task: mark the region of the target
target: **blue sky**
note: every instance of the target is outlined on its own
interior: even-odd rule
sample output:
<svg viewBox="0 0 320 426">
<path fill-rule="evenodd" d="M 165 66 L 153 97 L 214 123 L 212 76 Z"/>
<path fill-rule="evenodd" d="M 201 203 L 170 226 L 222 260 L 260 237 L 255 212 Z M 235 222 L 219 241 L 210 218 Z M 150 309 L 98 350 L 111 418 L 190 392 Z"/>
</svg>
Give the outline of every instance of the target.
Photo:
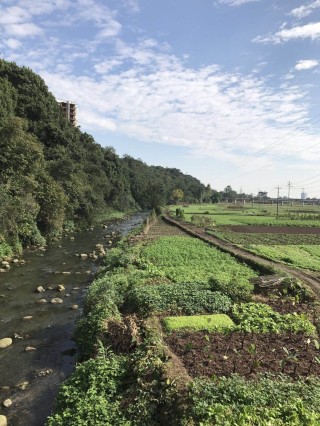
<svg viewBox="0 0 320 426">
<path fill-rule="evenodd" d="M 291 196 L 300 196 L 302 187 L 311 196 L 320 196 L 320 84 L 320 0 L 42 0 L 0 0 L 0 45 L 1 57 L 29 67 L 41 75 L 56 98 L 73 100 L 78 104 L 80 129 L 93 135 L 101 145 L 114 147 L 119 155 L 128 154 L 151 164 L 178 168 L 219 190 L 230 184 L 235 190 L 253 193 L 263 190 L 274 196 L 279 184 L 281 195 L 287 195 L 289 180 L 292 184 Z"/>
</svg>

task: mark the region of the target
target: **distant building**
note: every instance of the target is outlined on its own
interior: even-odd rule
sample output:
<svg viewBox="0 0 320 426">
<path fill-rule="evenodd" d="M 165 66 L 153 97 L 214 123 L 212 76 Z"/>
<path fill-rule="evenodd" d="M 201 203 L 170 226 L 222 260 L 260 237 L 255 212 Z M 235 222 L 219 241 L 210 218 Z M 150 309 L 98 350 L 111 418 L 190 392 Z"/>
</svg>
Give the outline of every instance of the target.
<svg viewBox="0 0 320 426">
<path fill-rule="evenodd" d="M 301 194 L 301 200 L 305 200 L 307 198 L 307 194 L 304 190 Z"/>
<path fill-rule="evenodd" d="M 75 127 L 77 126 L 77 106 L 75 102 L 71 101 L 58 100 L 57 102 L 64 113 L 68 121 Z"/>
</svg>

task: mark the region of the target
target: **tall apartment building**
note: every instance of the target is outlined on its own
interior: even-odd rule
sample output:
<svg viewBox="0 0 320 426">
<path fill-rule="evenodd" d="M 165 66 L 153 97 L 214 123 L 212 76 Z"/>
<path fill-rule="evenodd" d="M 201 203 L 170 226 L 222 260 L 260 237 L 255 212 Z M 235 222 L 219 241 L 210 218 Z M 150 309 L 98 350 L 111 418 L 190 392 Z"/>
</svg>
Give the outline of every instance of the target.
<svg viewBox="0 0 320 426">
<path fill-rule="evenodd" d="M 68 121 L 75 127 L 77 126 L 77 106 L 75 102 L 71 101 L 58 100 L 57 102 L 64 113 Z"/>
</svg>

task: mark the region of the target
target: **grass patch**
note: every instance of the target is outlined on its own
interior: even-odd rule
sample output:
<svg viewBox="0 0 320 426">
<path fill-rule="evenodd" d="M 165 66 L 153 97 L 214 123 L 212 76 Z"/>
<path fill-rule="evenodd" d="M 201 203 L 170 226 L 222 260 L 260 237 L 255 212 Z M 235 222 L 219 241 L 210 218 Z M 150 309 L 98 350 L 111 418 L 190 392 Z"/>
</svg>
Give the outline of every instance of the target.
<svg viewBox="0 0 320 426">
<path fill-rule="evenodd" d="M 164 318 L 163 322 L 165 327 L 169 331 L 173 331 L 182 329 L 199 330 L 214 331 L 223 332 L 226 330 L 230 330 L 234 327 L 234 323 L 228 315 L 224 314 L 215 314 L 211 315 L 189 316 L 170 317 Z"/>
</svg>

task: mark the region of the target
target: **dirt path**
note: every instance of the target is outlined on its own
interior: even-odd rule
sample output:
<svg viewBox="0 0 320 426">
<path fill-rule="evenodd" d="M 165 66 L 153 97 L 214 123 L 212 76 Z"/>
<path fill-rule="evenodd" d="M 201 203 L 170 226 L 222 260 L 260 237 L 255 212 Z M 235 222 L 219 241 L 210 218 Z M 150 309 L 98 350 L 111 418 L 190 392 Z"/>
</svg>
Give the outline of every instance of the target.
<svg viewBox="0 0 320 426">
<path fill-rule="evenodd" d="M 209 235 L 200 228 L 192 224 L 177 221 L 168 216 L 164 216 L 164 220 L 186 232 L 190 235 L 217 247 L 221 250 L 230 254 L 237 258 L 238 260 L 243 261 L 252 266 L 258 265 L 259 268 L 268 270 L 272 269 L 278 271 L 285 272 L 293 277 L 297 278 L 311 288 L 318 298 L 320 299 L 320 274 L 299 270 L 289 266 L 287 266 L 278 262 L 269 260 L 260 256 L 247 251 L 239 247 L 234 244 Z"/>
</svg>

